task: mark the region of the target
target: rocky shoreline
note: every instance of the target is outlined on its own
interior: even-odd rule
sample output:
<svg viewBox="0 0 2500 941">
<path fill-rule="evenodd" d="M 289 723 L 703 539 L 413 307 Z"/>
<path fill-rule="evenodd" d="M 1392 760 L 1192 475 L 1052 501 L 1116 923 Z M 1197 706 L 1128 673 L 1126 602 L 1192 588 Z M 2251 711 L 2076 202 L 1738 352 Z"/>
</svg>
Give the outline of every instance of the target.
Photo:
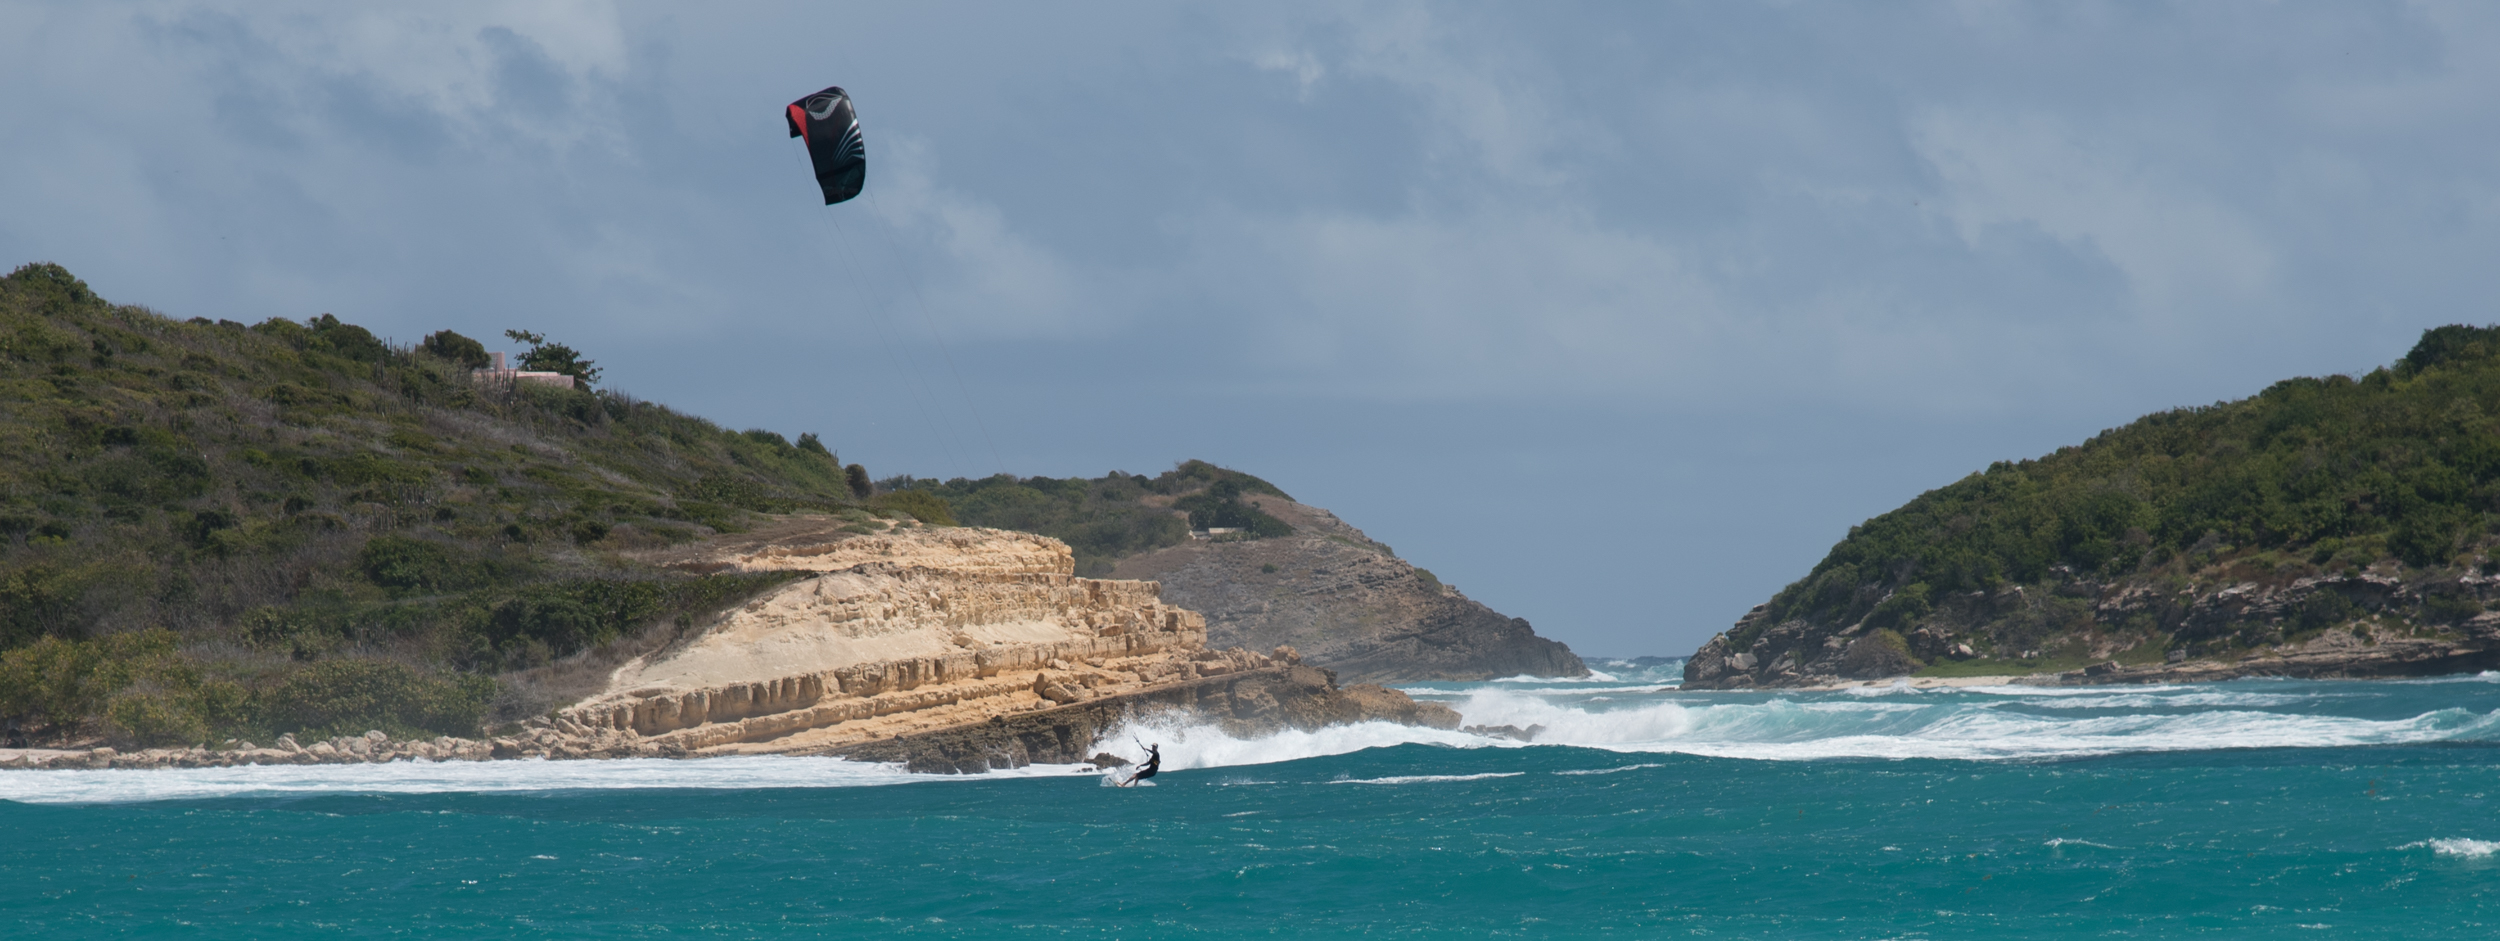
<svg viewBox="0 0 2500 941">
<path fill-rule="evenodd" d="M 401 741 L 378 731 L 304 744 L 282 735 L 274 748 L 236 741 L 219 748 L 0 750 L 0 768 L 171 768 L 432 760 L 678 758 L 758 754 L 837 755 L 952 773 L 1084 759 L 1098 736 L 1127 718 L 1188 709 L 1242 736 L 1354 721 L 1393 721 L 1455 729 L 1457 713 L 1378 686 L 1338 687 L 1334 673 L 1306 665 L 1294 647 L 1209 649 L 1203 617 L 1163 601 L 1154 581 L 1076 578 L 1066 545 L 1034 534 L 963 528 L 856 535 L 838 530 L 839 520 L 792 518 L 767 533 L 678 552 L 663 562 L 708 570 L 793 570 L 811 573 L 715 617 L 692 634 L 607 667 L 558 672 L 581 685 L 554 690 L 552 707 L 500 735 Z"/>
<path fill-rule="evenodd" d="M 1896 630 L 1876 628 L 1866 622 L 1830 626 L 1801 619 L 1774 621 L 1763 604 L 1703 645 L 1687 662 L 1684 688 L 1698 690 L 1845 686 L 1913 674 L 1931 664 L 2006 662 L 2006 675 L 2057 684 L 2209 682 L 2244 677 L 2342 678 L 2417 677 L 2500 669 L 2500 611 L 2482 611 L 2484 603 L 2500 603 L 2500 577 L 2471 573 L 2456 579 L 2407 581 L 2375 571 L 2267 582 L 2249 581 L 2171 589 L 2149 584 L 2069 579 L 2059 584 L 1945 598 L 1924 619 Z M 2091 665 L 2059 672 L 2028 669 L 2020 662 L 2060 648 Z M 2043 630 L 2050 614 L 2068 619 Z"/>
<path fill-rule="evenodd" d="M 779 750 L 783 754 L 837 756 L 861 761 L 898 763 L 918 773 L 977 773 L 1032 764 L 1085 762 L 1103 734 L 1127 720 L 1183 711 L 1212 721 L 1239 737 L 1365 721 L 1386 721 L 1447 729 L 1458 728 L 1460 716 L 1444 704 L 1417 702 L 1397 691 L 1367 684 L 1339 689 L 1328 672 L 1295 663 L 1276 663 L 1232 674 L 1197 677 L 1124 694 L 990 718 L 982 722 L 836 746 Z M 674 742 L 613 729 L 594 730 L 566 720 L 539 719 L 514 734 L 482 739 L 443 736 L 419 740 L 397 740 L 379 730 L 305 743 L 283 734 L 269 748 L 240 740 L 217 747 L 161 748 L 124 751 L 113 748 L 0 750 L 0 769 L 211 768 L 262 765 L 337 765 L 402 761 L 577 760 L 707 757 L 705 753 Z"/>
</svg>

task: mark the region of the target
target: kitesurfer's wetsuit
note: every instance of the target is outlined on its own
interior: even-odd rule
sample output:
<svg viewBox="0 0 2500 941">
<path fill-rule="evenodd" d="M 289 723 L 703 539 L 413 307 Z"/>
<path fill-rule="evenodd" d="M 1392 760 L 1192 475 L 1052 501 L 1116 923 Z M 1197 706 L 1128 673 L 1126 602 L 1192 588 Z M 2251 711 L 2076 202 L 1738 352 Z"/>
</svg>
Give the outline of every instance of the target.
<svg viewBox="0 0 2500 941">
<path fill-rule="evenodd" d="M 1149 758 L 1129 779 L 1129 783 L 1133 784 L 1138 781 L 1153 777 L 1159 770 L 1160 757 L 1159 752 L 1159 745 L 1149 747 Z"/>
</svg>

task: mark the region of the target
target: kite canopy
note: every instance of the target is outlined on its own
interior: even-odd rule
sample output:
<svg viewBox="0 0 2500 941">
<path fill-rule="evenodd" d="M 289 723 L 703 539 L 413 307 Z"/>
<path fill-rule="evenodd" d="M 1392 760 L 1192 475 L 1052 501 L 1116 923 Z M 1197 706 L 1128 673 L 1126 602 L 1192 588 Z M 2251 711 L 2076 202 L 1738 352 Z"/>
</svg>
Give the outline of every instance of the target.
<svg viewBox="0 0 2500 941">
<path fill-rule="evenodd" d="M 857 197 L 864 184 L 865 160 L 864 142 L 853 104 L 844 89 L 832 86 L 790 104 L 785 110 L 790 136 L 804 138 L 826 206 Z"/>
</svg>

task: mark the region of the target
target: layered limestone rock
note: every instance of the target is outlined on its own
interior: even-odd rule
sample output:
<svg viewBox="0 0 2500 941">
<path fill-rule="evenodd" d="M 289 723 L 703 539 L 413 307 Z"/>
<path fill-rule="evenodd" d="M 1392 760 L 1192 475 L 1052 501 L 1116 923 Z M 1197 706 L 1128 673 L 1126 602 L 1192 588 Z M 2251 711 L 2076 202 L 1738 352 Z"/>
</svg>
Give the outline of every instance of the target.
<svg viewBox="0 0 2500 941">
<path fill-rule="evenodd" d="M 1296 667 L 1300 656 L 1287 646 L 1265 655 L 1240 648 L 1209 650 L 1204 618 L 1166 602 L 1154 581 L 1076 578 L 1070 549 L 1056 540 L 1031 534 L 971 528 L 909 528 L 861 536 L 798 518 L 664 562 L 691 568 L 820 572 L 754 599 L 688 641 L 620 666 L 605 690 L 555 714 L 551 729 L 569 738 L 535 745 L 551 754 L 852 754 L 872 742 L 892 753 L 900 744 L 975 726 L 994 732 L 1005 722 L 1082 707 L 1086 715 L 1126 715 L 1141 709 L 1199 708 L 1221 701 L 1225 718 L 1257 696 L 1235 695 L 1243 683 L 1263 689 L 1286 677 L 1323 681 L 1284 683 L 1289 698 L 1311 701 L 1281 714 L 1456 723 L 1456 715 L 1387 690 L 1342 691 L 1322 672 Z M 999 761 L 1076 760 L 1091 741 L 1046 718 L 1056 750 L 1034 741 Z M 985 761 L 917 762 L 937 770 L 977 770 Z"/>
<path fill-rule="evenodd" d="M 1290 644 L 1312 662 L 1353 681 L 1476 680 L 1518 675 L 1581 677 L 1589 670 L 1564 644 L 1538 636 L 1527 621 L 1498 613 L 1406 561 L 1327 511 L 1271 495 L 1244 498 L 1295 528 L 1291 535 L 1262 539 L 1215 538 L 1161 549 L 1120 560 L 1113 573 L 1121 578 L 1152 579 L 1163 585 L 1165 599 L 1207 615 L 1211 643 L 1261 649 Z"/>
<path fill-rule="evenodd" d="M 748 754 L 844 754 L 952 773 L 1037 761 L 1079 761 L 1100 733 L 1141 710 L 1197 710 L 1241 734 L 1340 722 L 1382 720 L 1456 728 L 1457 713 L 1380 687 L 1338 688 L 1328 672 L 1301 665 L 1296 651 L 1209 650 L 1203 617 L 1165 602 L 1153 581 L 1076 578 L 1069 548 L 1044 536 L 984 529 L 907 527 L 866 535 L 842 531 L 843 520 L 800 516 L 704 548 L 676 549 L 658 562 L 699 570 L 782 570 L 815 572 L 723 613 L 690 637 L 621 664 L 598 693 L 490 740 L 391 741 L 380 732 L 302 746 L 287 738 L 276 748 L 174 749 L 124 755 L 110 749 L 0 756 L 0 764 L 21 767 L 135 767 L 534 757 L 571 758 Z"/>
<path fill-rule="evenodd" d="M 753 599 L 687 642 L 628 662 L 613 674 L 607 690 L 556 713 L 555 728 L 612 749 L 621 743 L 650 754 L 822 751 L 912 731 L 1136 691 L 1166 683 L 1273 665 L 1268 657 L 1245 652 L 1208 656 L 1202 617 L 1162 602 L 1152 582 L 1077 578 L 1068 547 L 1044 536 L 974 528 L 913 528 L 862 536 L 828 528 L 806 531 L 786 524 L 665 563 L 709 570 L 808 570 L 821 572 Z"/>
<path fill-rule="evenodd" d="M 1314 729 L 1327 725 L 1365 721 L 1387 721 L 1445 729 L 1458 728 L 1461 716 L 1445 705 L 1417 702 L 1399 692 L 1374 685 L 1360 685 L 1339 689 L 1328 672 L 1292 663 L 1164 686 L 1128 695 L 1002 717 L 990 721 L 828 749 L 857 759 L 902 762 L 914 772 L 973 773 L 1037 762 L 1072 763 L 1085 760 L 1097 741 L 1141 707 L 1184 710 L 1216 723 L 1238 739 L 1268 734 L 1285 728 Z"/>
<path fill-rule="evenodd" d="M 920 526 L 907 521 L 883 532 L 858 533 L 857 526 L 836 518 L 803 515 L 784 517 L 742 533 L 721 536 L 702 543 L 634 554 L 639 560 L 691 571 L 832 571 L 872 562 L 972 575 L 1073 574 L 1073 554 L 1064 543 L 1039 535 L 990 529 Z"/>
</svg>

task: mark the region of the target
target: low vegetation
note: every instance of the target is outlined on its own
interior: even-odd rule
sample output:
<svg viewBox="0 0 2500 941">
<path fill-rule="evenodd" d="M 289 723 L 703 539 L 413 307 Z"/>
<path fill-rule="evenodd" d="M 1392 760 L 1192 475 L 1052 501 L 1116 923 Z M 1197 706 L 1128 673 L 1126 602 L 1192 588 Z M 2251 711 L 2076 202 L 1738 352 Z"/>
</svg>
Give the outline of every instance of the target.
<svg viewBox="0 0 2500 941">
<path fill-rule="evenodd" d="M 470 732 L 512 703 L 503 678 L 657 626 L 684 625 L 787 576 L 681 575 L 635 563 L 632 552 L 742 528 L 759 513 L 807 511 L 947 521 L 939 493 L 861 494 L 866 471 L 843 463 L 814 436 L 731 430 L 590 384 L 600 371 L 577 351 L 523 330 L 520 366 L 575 375 L 579 388 L 473 380 L 485 345 L 445 330 L 403 347 L 328 314 L 303 321 L 181 321 L 104 300 L 60 266 L 36 263 L 0 278 L 0 720 L 15 739 L 169 744 L 298 731 Z"/>
<path fill-rule="evenodd" d="M 2300 579 L 2375 573 L 2414 585 L 2410 610 L 2369 614 L 2405 630 L 2436 630 L 2482 612 L 2482 603 L 2455 586 L 2458 575 L 2499 570 L 2500 566 L 2500 328 L 2449 326 L 2429 330 L 2401 361 L 2360 376 L 2286 379 L 2247 399 L 2157 413 L 2038 459 L 1998 463 L 1856 527 L 1806 576 L 1777 594 L 1756 626 L 1794 620 L 1902 631 L 1950 620 L 1948 608 L 1965 608 L 1951 633 L 1969 637 L 1990 673 L 2027 663 L 2048 670 L 2121 649 L 2120 658 L 2157 659 L 2172 639 L 2155 624 L 2097 624 L 2091 598 L 2126 584 L 2171 594 L 2234 584 L 2287 585 Z M 2289 619 L 2195 640 L 2201 653 L 2214 654 L 2305 637 L 2355 622 L 2365 613 L 2336 592 L 2318 592 Z M 2017 606 L 1969 600 L 2017 588 L 2027 592 Z M 1740 650 L 1752 637 L 1730 637 Z"/>
<path fill-rule="evenodd" d="M 943 481 L 899 477 L 882 482 L 880 500 L 895 500 L 918 494 L 941 500 L 960 524 L 1027 531 L 1058 538 L 1072 547 L 1080 575 L 1106 576 L 1120 558 L 1186 542 L 1192 530 L 1239 529 L 1223 538 L 1267 538 L 1291 533 L 1292 527 L 1260 509 L 1258 497 L 1291 498 L 1273 485 L 1252 475 L 1191 459 L 1153 478 L 1116 471 L 1095 479 L 997 476 L 976 480 L 959 478 Z"/>
</svg>

